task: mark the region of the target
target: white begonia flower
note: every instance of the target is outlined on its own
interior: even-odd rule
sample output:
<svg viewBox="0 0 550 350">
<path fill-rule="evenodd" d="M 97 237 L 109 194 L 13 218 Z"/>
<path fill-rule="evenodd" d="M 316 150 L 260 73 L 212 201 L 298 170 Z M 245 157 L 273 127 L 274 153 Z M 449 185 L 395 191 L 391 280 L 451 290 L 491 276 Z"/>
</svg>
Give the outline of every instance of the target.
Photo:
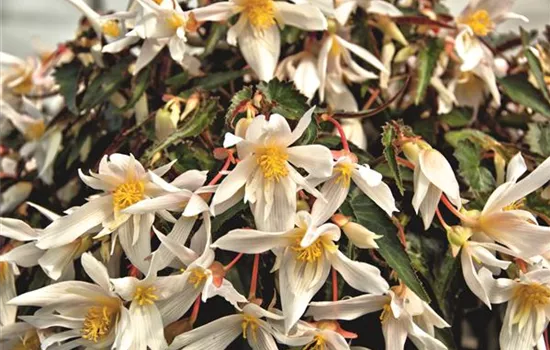
<svg viewBox="0 0 550 350">
<path fill-rule="evenodd" d="M 91 234 L 99 232 L 100 226 L 91 229 L 84 235 L 76 239 L 70 243 L 59 247 L 43 250 L 36 247 L 36 243 L 42 233 L 42 229 L 35 229 L 30 227 L 24 221 L 8 218 L 0 218 L 0 236 L 7 237 L 20 242 L 27 242 L 12 249 L 0 257 L 0 261 L 10 261 L 21 267 L 29 267 L 40 265 L 44 272 L 53 280 L 70 280 L 74 279 L 75 275 L 74 267 L 72 262 L 76 259 L 92 245 Z M 61 216 L 31 202 L 26 202 L 32 207 L 36 209 L 42 214 L 53 221 L 61 217 Z M 71 208 L 68 212 L 72 211 L 76 208 Z"/>
<path fill-rule="evenodd" d="M 364 295 L 334 302 L 312 302 L 306 314 L 308 316 L 313 316 L 315 320 L 329 320 L 333 319 L 348 320 L 353 320 L 366 314 L 382 310 L 381 318 L 382 328 L 386 344 L 386 350 L 400 350 L 404 348 L 407 337 L 420 349 L 447 349 L 445 345 L 434 337 L 434 327 L 442 328 L 451 326 L 438 315 L 430 306 L 404 285 L 400 285 L 391 288 L 386 295 Z"/>
<path fill-rule="evenodd" d="M 192 350 L 217 349 L 225 349 L 240 335 L 245 338 L 252 349 L 257 350 L 274 350 L 278 349 L 272 334 L 272 327 L 264 318 L 268 320 L 281 320 L 285 317 L 265 310 L 256 304 L 247 303 L 238 314 L 223 317 L 195 329 L 188 331 L 176 336 L 168 349 L 173 350 L 181 349 Z"/>
<path fill-rule="evenodd" d="M 378 293 L 383 293 L 389 288 L 388 284 L 380 275 L 380 271 L 375 267 L 363 262 L 352 261 L 341 252 L 336 244 L 340 237 L 340 229 L 334 224 L 319 221 L 304 210 L 295 215 L 297 228 L 284 232 L 270 232 L 246 229 L 239 229 L 230 231 L 215 242 L 212 246 L 221 249 L 250 254 L 257 254 L 272 250 L 280 260 L 279 273 L 280 289 L 282 308 L 285 315 L 285 328 L 287 332 L 296 323 L 306 309 L 308 303 L 324 284 L 332 266 L 340 273 L 346 282 L 354 288 L 365 292 Z"/>
<path fill-rule="evenodd" d="M 438 151 L 422 140 L 416 140 L 404 143 L 402 148 L 405 155 L 409 161 L 415 165 L 414 172 L 414 195 L 412 201 L 413 206 L 416 212 L 421 214 L 425 230 L 431 225 L 436 209 L 443 192 L 455 206 L 459 209 L 461 208 L 461 202 L 459 185 L 451 166 L 444 156 Z"/>
<path fill-rule="evenodd" d="M 526 22 L 530 21 L 524 16 L 514 13 L 510 11 L 515 1 L 516 0 L 470 0 L 468 4 L 457 18 L 458 25 L 468 27 L 476 36 L 485 36 L 492 32 L 498 24 L 507 20 L 516 19 Z"/>
<path fill-rule="evenodd" d="M 312 207 L 311 213 L 317 222 L 324 223 L 337 211 L 345 200 L 350 190 L 351 182 L 355 183 L 360 190 L 372 200 L 389 216 L 394 212 L 398 211 L 395 204 L 395 201 L 389 186 L 382 181 L 383 178 L 381 174 L 370 168 L 367 164 L 361 165 L 351 156 L 343 156 L 333 163 L 333 168 L 331 176 L 323 180 L 323 184 L 321 188 L 320 192 L 327 201 L 315 201 Z"/>
<path fill-rule="evenodd" d="M 0 64 L 3 68 L 0 74 L 0 85 L 9 92 L 18 95 L 25 95 L 32 92 L 41 93 L 51 92 L 55 85 L 55 81 L 51 74 L 52 68 L 55 64 L 60 56 L 52 55 L 50 60 L 42 61 L 37 58 L 29 58 L 25 60 L 15 56 L 0 51 Z M 4 67 L 10 67 L 5 70 Z"/>
<path fill-rule="evenodd" d="M 535 217 L 528 211 L 519 209 L 524 198 L 532 192 L 545 185 L 550 179 L 550 158 L 548 158 L 531 173 L 520 181 L 516 181 L 527 169 L 523 158 L 519 152 L 510 161 L 507 168 L 506 182 L 496 188 L 487 201 L 481 212 L 472 212 L 462 217 L 462 225 L 472 228 L 474 232 L 483 233 L 491 239 L 504 245 L 514 251 L 516 256 L 519 256 L 527 260 L 531 257 L 550 251 L 550 227 L 539 226 Z"/>
<path fill-rule="evenodd" d="M 308 98 L 308 102 L 312 100 L 316 92 L 320 86 L 320 77 L 317 68 L 317 60 L 315 55 L 308 51 L 302 51 L 300 53 L 286 57 L 279 64 L 275 73 L 275 76 L 280 80 L 288 79 L 293 82 L 297 89 Z"/>
<path fill-rule="evenodd" d="M 68 341 L 62 345 L 64 349 L 71 349 L 81 347 L 98 348 L 104 348 L 112 345 L 118 349 L 133 349 L 128 342 L 132 337 L 128 312 L 124 307 L 122 301 L 112 290 L 106 268 L 89 253 L 84 253 L 81 260 L 85 271 L 94 283 L 78 281 L 65 281 L 50 285 L 18 296 L 9 302 L 14 305 L 29 305 L 41 307 L 33 316 L 20 316 L 20 318 L 38 329 L 44 329 L 55 326 L 68 329 L 59 333 L 54 334 L 42 340 L 41 345 L 44 350 L 55 343 Z"/>
<path fill-rule="evenodd" d="M 550 320 L 550 269 L 535 269 L 523 274 L 519 278 L 514 280 L 502 278 L 496 280 L 486 279 L 490 301 L 495 304 L 508 302 L 500 334 L 500 348 L 504 350 L 531 350 L 541 338 Z M 485 270 L 480 273 L 490 275 L 489 271 Z"/>
<path fill-rule="evenodd" d="M 304 145 L 291 147 L 302 135 L 310 123 L 314 108 L 310 108 L 299 121 L 295 129 L 291 131 L 286 119 L 279 114 L 272 114 L 268 120 L 263 114 L 254 118 L 248 127 L 244 139 L 229 133 L 225 135 L 224 147 L 236 145 L 240 161 L 221 183 L 217 189 L 211 204 L 213 215 L 221 212 L 228 202 L 234 203 L 244 197 L 245 202 L 250 202 L 256 225 L 259 230 L 273 232 L 291 230 L 294 224 L 294 215 L 296 211 L 296 193 L 299 186 L 318 198 L 322 196 L 293 166 L 303 168 L 308 173 L 318 177 L 328 177 L 331 173 L 332 156 L 329 149 L 321 145 Z"/>
<path fill-rule="evenodd" d="M 327 29 L 327 21 L 319 8 L 308 4 L 292 4 L 285 1 L 261 0 L 232 0 L 215 3 L 192 11 L 198 21 L 224 21 L 239 13 L 239 19 L 229 30 L 227 34 L 227 42 L 231 45 L 239 45 L 242 54 L 247 62 L 258 76 L 260 80 L 268 81 L 272 79 L 280 56 L 280 37 L 279 26 L 290 25 L 308 31 L 318 31 Z"/>
<path fill-rule="evenodd" d="M 5 349 L 37 350 L 40 349 L 40 337 L 35 328 L 31 325 L 25 322 L 18 322 L 5 326 L 0 326 L 0 348 Z"/>
<path fill-rule="evenodd" d="M 118 237 L 122 247 L 131 263 L 144 272 L 148 271 L 149 261 L 144 260 L 151 254 L 150 230 L 155 218 L 155 213 L 139 214 L 125 214 L 124 209 L 142 200 L 160 195 L 172 190 L 172 187 L 165 188 L 166 182 L 159 178 L 168 171 L 171 164 L 147 172 L 139 162 L 134 157 L 117 153 L 109 156 L 105 155 L 100 162 L 98 174 L 92 173 L 88 176 L 79 171 L 80 179 L 89 186 L 97 190 L 104 191 L 101 195 L 92 197 L 83 205 L 67 215 L 57 219 L 44 229 L 37 242 L 37 247 L 41 249 L 49 249 L 69 244 L 90 230 L 98 225 L 102 225 L 102 230 L 93 238 L 97 238 L 113 233 L 112 242 Z"/>
<path fill-rule="evenodd" d="M 62 131 L 56 127 L 48 128 L 48 118 L 41 113 L 29 100 L 23 98 L 22 102 L 24 113 L 19 113 L 8 104 L 0 99 L 0 116 L 4 117 L 10 120 L 15 127 L 28 141 L 21 147 L 19 151 L 22 156 L 36 161 L 38 170 L 38 176 L 45 184 L 53 184 L 53 165 L 56 155 L 60 151 L 62 144 Z"/>
<path fill-rule="evenodd" d="M 164 211 L 180 212 L 181 216 L 177 220 L 168 236 L 176 242 L 184 245 L 187 240 L 196 221 L 199 216 L 203 219 L 203 226 L 193 237 L 191 243 L 192 249 L 199 253 L 203 252 L 211 242 L 210 217 L 209 206 L 202 195 L 213 193 L 215 190 L 215 186 L 203 186 L 207 176 L 207 171 L 189 170 L 163 186 L 165 188 L 171 188 L 171 192 L 161 195 L 157 197 L 143 200 L 126 208 L 121 212 L 129 214 L 137 214 L 158 213 L 162 215 Z M 175 258 L 170 250 L 163 245 L 152 254 L 155 255 L 156 269 L 160 270 L 166 267 Z"/>
<path fill-rule="evenodd" d="M 159 306 L 163 319 L 165 325 L 169 324 L 181 318 L 192 305 L 199 296 L 203 302 L 214 296 L 219 295 L 236 307 L 240 303 L 247 302 L 247 299 L 238 292 L 228 280 L 224 278 L 225 272 L 223 265 L 215 260 L 215 253 L 208 245 L 200 255 L 195 251 L 186 247 L 182 244 L 167 236 L 165 236 L 153 227 L 154 231 L 161 242 L 183 265 L 183 272 L 175 282 L 176 293 L 172 298 L 159 302 Z M 159 256 L 154 256 L 152 260 L 163 258 Z M 152 265 L 156 266 L 159 264 L 153 261 Z"/>
</svg>

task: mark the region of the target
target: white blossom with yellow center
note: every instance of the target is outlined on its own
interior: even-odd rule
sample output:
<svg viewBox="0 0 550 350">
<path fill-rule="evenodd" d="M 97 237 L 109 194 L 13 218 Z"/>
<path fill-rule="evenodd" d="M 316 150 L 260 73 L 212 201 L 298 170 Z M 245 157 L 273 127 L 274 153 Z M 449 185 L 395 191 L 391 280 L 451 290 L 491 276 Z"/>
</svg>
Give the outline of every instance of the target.
<svg viewBox="0 0 550 350">
<path fill-rule="evenodd" d="M 211 204 L 213 214 L 218 214 L 226 209 L 228 203 L 234 203 L 242 198 L 251 205 L 257 228 L 263 231 L 286 231 L 292 228 L 294 224 L 293 217 L 296 211 L 296 190 L 301 187 L 316 197 L 322 196 L 294 167 L 302 168 L 311 175 L 317 177 L 328 177 L 332 172 L 331 161 L 332 157 L 329 149 L 320 145 L 314 145 L 292 146 L 302 135 L 312 120 L 313 107 L 303 115 L 293 132 L 284 116 L 273 114 L 268 118 L 262 115 L 255 117 L 247 128 L 245 135 L 226 134 L 224 143 L 224 147 L 231 147 L 236 144 L 239 160 L 236 166 L 226 177 L 219 186 L 216 191 Z"/>
<path fill-rule="evenodd" d="M 485 36 L 491 33 L 497 25 L 507 20 L 521 20 L 528 23 L 528 19 L 524 16 L 514 13 L 510 11 L 515 1 L 481 0 L 470 0 L 468 4 L 457 18 L 456 21 L 459 27 L 467 27 L 477 36 Z"/>
<path fill-rule="evenodd" d="M 101 230 L 94 238 L 102 237 L 116 231 L 122 247 L 131 262 L 143 272 L 147 272 L 149 263 L 146 259 L 151 253 L 150 242 L 150 230 L 155 217 L 155 210 L 140 214 L 129 214 L 123 210 L 145 199 L 159 196 L 179 189 L 159 178 L 170 169 L 171 163 L 152 171 L 146 171 L 143 167 L 132 155 L 113 154 L 104 156 L 100 162 L 98 174 L 92 173 L 88 176 L 79 171 L 80 179 L 89 186 L 97 190 L 104 191 L 100 195 L 91 197 L 89 201 L 67 215 L 57 219 L 44 229 L 37 242 L 37 247 L 41 249 L 49 249 L 63 246 L 74 242 L 83 235 L 99 226 Z"/>
<path fill-rule="evenodd" d="M 296 214 L 295 218 L 297 227 L 285 232 L 272 232 L 244 229 L 232 230 L 215 242 L 212 246 L 221 249 L 250 254 L 257 254 L 271 250 L 277 255 L 280 262 L 279 267 L 279 276 L 282 308 L 286 316 L 285 321 L 285 327 L 287 331 L 296 323 L 306 309 L 308 303 L 315 294 L 323 286 L 332 267 L 338 271 L 349 285 L 359 290 L 374 293 L 383 293 L 388 287 L 387 282 L 380 276 L 380 272 L 377 268 L 366 263 L 353 261 L 340 252 L 335 242 L 340 239 L 340 229 L 335 225 L 330 223 L 324 224 L 305 211 L 301 211 Z"/>
<path fill-rule="evenodd" d="M 65 281 L 53 284 L 18 296 L 11 300 L 9 304 L 18 305 L 29 305 L 41 307 L 41 311 L 32 316 L 22 316 L 24 321 L 40 329 L 52 329 L 52 327 L 59 327 L 66 328 L 65 336 L 61 341 L 68 341 L 75 347 L 109 347 L 115 344 L 121 344 L 123 338 L 130 336 L 132 330 L 128 328 L 129 320 L 121 299 L 113 292 L 106 267 L 94 258 L 92 254 L 84 253 L 81 260 L 83 268 L 94 283 L 78 281 Z M 49 334 L 40 341 L 43 348 L 56 344 L 61 340 L 57 333 L 44 333 Z M 67 319 L 78 320 L 74 322 L 66 322 Z M 120 349 L 130 349 L 122 347 Z"/>
<path fill-rule="evenodd" d="M 238 45 L 245 59 L 261 80 L 268 81 L 273 78 L 280 53 L 280 37 L 279 26 L 290 25 L 308 31 L 326 30 L 327 22 L 319 7 L 327 6 L 314 6 L 307 4 L 293 4 L 285 1 L 263 0 L 229 0 L 215 3 L 192 11 L 198 21 L 225 21 L 239 13 L 239 19 L 229 30 L 227 34 L 227 42 L 231 45 Z M 324 1 L 313 1 L 310 3 L 324 3 Z"/>
</svg>

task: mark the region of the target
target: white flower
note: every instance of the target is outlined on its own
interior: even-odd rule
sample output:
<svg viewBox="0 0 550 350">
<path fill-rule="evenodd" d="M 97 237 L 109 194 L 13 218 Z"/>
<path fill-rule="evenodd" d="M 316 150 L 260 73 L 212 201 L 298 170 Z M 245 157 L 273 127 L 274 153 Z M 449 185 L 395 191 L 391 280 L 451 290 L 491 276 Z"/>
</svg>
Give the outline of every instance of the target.
<svg viewBox="0 0 550 350">
<path fill-rule="evenodd" d="M 325 222 L 337 211 L 345 200 L 349 192 L 352 180 L 358 186 L 361 191 L 371 199 L 391 217 L 393 211 L 398 211 L 395 205 L 395 201 L 390 189 L 382 180 L 382 175 L 376 171 L 370 168 L 367 164 L 363 165 L 358 164 L 352 156 L 343 156 L 333 163 L 333 168 L 331 176 L 327 179 L 323 179 L 323 185 L 320 191 L 327 202 L 315 201 L 312 207 L 312 215 L 319 222 Z"/>
<path fill-rule="evenodd" d="M 308 51 L 302 51 L 302 52 L 287 57 L 280 62 L 274 75 L 280 80 L 288 79 L 292 81 L 298 90 L 307 97 L 309 102 L 313 98 L 320 85 L 320 79 L 317 67 L 317 60 L 315 55 Z"/>
<path fill-rule="evenodd" d="M 308 31 L 318 31 L 327 29 L 327 21 L 318 7 L 307 4 L 292 4 L 285 1 L 261 0 L 232 0 L 215 3 L 192 11 L 198 21 L 224 21 L 235 15 L 240 13 L 238 21 L 227 32 L 227 42 L 231 45 L 238 44 L 245 59 L 261 80 L 268 81 L 272 79 L 280 54 L 280 34 L 278 26 L 290 25 Z"/>
<path fill-rule="evenodd" d="M 495 29 L 496 25 L 507 20 L 514 19 L 518 19 L 526 22 L 530 21 L 526 17 L 512 12 L 510 10 L 515 1 L 513 0 L 508 1 L 494 0 L 470 0 L 468 4 L 457 18 L 457 23 L 461 26 L 467 26 L 476 36 L 485 36 L 490 33 Z"/>
<path fill-rule="evenodd" d="M 10 120 L 20 133 L 28 140 L 19 151 L 22 156 L 27 158 L 36 160 L 38 171 L 38 177 L 47 184 L 53 184 L 53 163 L 57 154 L 61 150 L 62 136 L 62 131 L 56 127 L 48 128 L 48 119 L 28 100 L 23 97 L 22 101 L 24 113 L 19 113 L 8 104 L 0 99 L 0 115 Z"/>
<path fill-rule="evenodd" d="M 365 12 L 380 15 L 392 17 L 398 17 L 404 14 L 392 4 L 386 1 L 380 0 L 344 0 L 342 1 L 338 1 L 338 6 L 335 12 L 335 17 L 338 22 L 342 25 L 346 24 L 351 14 L 355 11 L 358 6 L 363 8 Z"/>
<path fill-rule="evenodd" d="M 33 316 L 20 316 L 21 319 L 39 329 L 44 329 L 55 326 L 68 329 L 52 335 L 42 340 L 41 345 L 44 349 L 51 345 L 69 340 L 63 347 L 69 349 L 80 347 L 103 348 L 112 345 L 118 349 L 131 349 L 126 338 L 132 336 L 128 327 L 130 320 L 127 310 L 123 306 L 122 301 L 112 290 L 106 268 L 89 253 L 84 253 L 81 260 L 85 271 L 95 283 L 76 281 L 68 281 L 56 283 L 18 296 L 9 302 L 14 305 L 29 305 L 41 307 Z"/>
<path fill-rule="evenodd" d="M 10 93 L 18 95 L 25 95 L 32 92 L 41 93 L 46 93 L 51 91 L 55 87 L 55 82 L 51 74 L 51 69 L 57 61 L 59 53 L 54 53 L 51 60 L 47 61 L 42 61 L 37 58 L 28 58 L 24 60 L 15 56 L 0 51 L 0 64 L 3 68 L 0 74 L 0 85 Z M 7 70 L 3 67 L 9 67 Z"/>
<path fill-rule="evenodd" d="M 500 347 L 504 350 L 530 350 L 536 345 L 548 325 L 550 318 L 550 269 L 536 269 L 521 275 L 519 278 L 514 280 L 503 278 L 495 280 L 489 279 L 489 295 L 491 302 L 496 304 L 508 302 L 500 335 Z M 490 276 L 490 272 L 485 270 L 481 273 Z"/>
<path fill-rule="evenodd" d="M 434 149 L 424 141 L 413 141 L 407 142 L 403 145 L 403 150 L 407 158 L 415 165 L 414 170 L 414 195 L 412 203 L 416 213 L 420 212 L 422 217 L 425 229 L 427 229 L 431 224 L 441 196 L 443 192 L 455 206 L 459 209 L 461 208 L 461 202 L 459 185 L 451 166 L 444 156 L 438 151 Z"/>
<path fill-rule="evenodd" d="M 18 322 L 5 326 L 0 326 L 0 348 L 5 349 L 40 349 L 40 336 L 35 328 L 31 325 L 25 322 Z"/>
<path fill-rule="evenodd" d="M 269 232 L 245 229 L 232 230 L 215 242 L 212 246 L 221 249 L 250 254 L 256 254 L 272 250 L 280 258 L 279 274 L 281 301 L 285 319 L 285 328 L 287 332 L 296 323 L 306 309 L 307 304 L 323 285 L 330 271 L 331 266 L 339 272 L 347 283 L 356 289 L 367 292 L 382 293 L 388 289 L 388 284 L 380 275 L 380 271 L 375 267 L 366 263 L 351 260 L 340 251 L 335 243 L 340 237 L 340 229 L 334 224 L 324 224 L 306 212 L 302 211 L 296 215 L 296 228 L 285 232 Z"/>
<path fill-rule="evenodd" d="M 166 183 L 158 178 L 169 170 L 171 163 L 148 173 L 132 155 L 113 154 L 104 156 L 99 165 L 99 173 L 88 176 L 79 171 L 80 178 L 89 186 L 97 190 L 104 191 L 101 195 L 91 198 L 87 203 L 76 209 L 69 214 L 58 219 L 45 228 L 37 243 L 37 247 L 41 249 L 48 249 L 65 245 L 70 243 L 97 225 L 102 225 L 102 230 L 93 238 L 98 238 L 114 232 L 113 241 L 118 237 L 122 247 L 130 261 L 143 272 L 148 270 L 149 262 L 144 259 L 151 254 L 150 230 L 155 217 L 154 213 L 140 214 L 133 215 L 124 213 L 124 209 L 144 199 L 160 195 L 173 188 L 162 189 Z"/>
<path fill-rule="evenodd" d="M 487 201 L 481 213 L 474 212 L 461 218 L 464 226 L 471 227 L 474 232 L 481 232 L 491 239 L 504 245 L 526 260 L 531 257 L 550 251 L 550 227 L 539 226 L 535 217 L 528 211 L 519 209 L 523 200 L 527 195 L 541 187 L 550 180 L 550 159 L 549 157 L 530 174 L 520 181 L 516 181 L 527 169 L 521 153 L 517 153 L 510 161 L 507 168 L 506 182 L 496 188 Z"/>
<path fill-rule="evenodd" d="M 333 319 L 352 320 L 366 314 L 382 310 L 380 318 L 386 343 L 386 349 L 396 350 L 403 349 L 407 337 L 420 349 L 446 349 L 446 346 L 434 337 L 434 327 L 442 328 L 451 326 L 444 320 L 438 316 L 430 306 L 404 285 L 399 285 L 389 290 L 387 295 L 364 295 L 334 302 L 312 302 L 306 315 L 313 316 L 315 320 L 329 320 Z"/>
<path fill-rule="evenodd" d="M 292 132 L 286 119 L 277 114 L 272 114 L 268 119 L 262 115 L 255 117 L 247 129 L 244 139 L 228 133 L 225 138 L 224 146 L 228 147 L 236 144 L 240 161 L 218 187 L 211 204 L 213 214 L 217 214 L 222 211 L 222 207 L 234 204 L 242 198 L 250 203 L 255 220 L 257 229 L 264 231 L 286 231 L 293 227 L 296 208 L 296 192 L 299 186 L 318 198 L 322 195 L 300 175 L 294 166 L 302 168 L 318 177 L 325 177 L 331 175 L 331 151 L 324 146 L 314 145 L 290 146 L 298 140 L 311 122 L 311 118 L 314 108 L 310 108 L 300 120 Z"/>
<path fill-rule="evenodd" d="M 282 320 L 284 317 L 265 310 L 256 304 L 248 303 L 242 308 L 242 312 L 234 315 L 225 316 L 207 324 L 177 336 L 171 344 L 169 348 L 171 350 L 181 349 L 192 350 L 217 349 L 226 349 L 240 334 L 245 338 L 252 349 L 257 350 L 276 350 L 278 348 L 273 338 L 271 325 L 262 318 L 269 320 Z"/>
<path fill-rule="evenodd" d="M 223 265 L 215 260 L 215 252 L 207 246 L 200 256 L 197 252 L 184 246 L 170 237 L 164 235 L 154 228 L 153 228 L 157 236 L 161 242 L 184 266 L 184 271 L 174 283 L 176 294 L 171 298 L 167 300 L 159 302 L 159 308 L 163 317 L 164 324 L 169 324 L 177 320 L 183 316 L 199 296 L 204 303 L 210 298 L 217 295 L 222 297 L 236 307 L 238 303 L 247 302 L 246 298 L 239 293 L 225 277 L 225 271 Z M 163 257 L 158 256 L 154 256 L 153 259 L 158 259 Z M 159 265 L 154 260 L 152 266 Z"/>
</svg>

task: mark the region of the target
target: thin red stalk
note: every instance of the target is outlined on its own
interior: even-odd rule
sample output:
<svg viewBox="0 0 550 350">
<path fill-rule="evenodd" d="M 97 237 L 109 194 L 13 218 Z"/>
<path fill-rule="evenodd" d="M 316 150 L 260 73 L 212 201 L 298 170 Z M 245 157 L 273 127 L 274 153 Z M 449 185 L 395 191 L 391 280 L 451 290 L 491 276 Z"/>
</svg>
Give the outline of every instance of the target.
<svg viewBox="0 0 550 350">
<path fill-rule="evenodd" d="M 192 326 L 196 320 L 197 319 L 200 308 L 201 300 L 201 296 L 199 295 L 195 301 L 190 318 L 190 322 Z"/>
<path fill-rule="evenodd" d="M 255 254 L 254 259 L 251 282 L 249 294 L 249 299 L 253 299 L 256 297 L 257 281 L 258 280 L 259 262 L 260 254 Z"/>
<path fill-rule="evenodd" d="M 228 169 L 233 159 L 234 159 L 232 155 L 230 154 L 229 153 L 222 168 L 214 178 L 209 182 L 209 186 L 217 184 L 217 182 L 221 179 L 223 175 L 222 173 Z"/>
<path fill-rule="evenodd" d="M 458 218 L 464 221 L 464 219 L 467 219 L 464 215 L 457 210 L 450 202 L 444 194 L 441 195 L 441 200 L 446 207 Z"/>
<path fill-rule="evenodd" d="M 243 253 L 239 253 L 230 263 L 225 266 L 224 267 L 224 271 L 229 271 L 240 259 L 243 255 Z"/>
<path fill-rule="evenodd" d="M 342 144 L 344 150 L 348 152 L 350 151 L 348 142 L 343 129 L 340 123 L 336 120 L 330 116 L 326 115 L 322 117 L 324 118 L 323 119 L 330 122 L 334 125 L 338 132 L 340 136 Z"/>
<path fill-rule="evenodd" d="M 399 157 L 396 158 L 396 159 L 398 163 L 399 163 L 407 167 L 412 170 L 416 169 L 415 168 L 415 165 L 411 162 L 403 158 Z"/>
<path fill-rule="evenodd" d="M 338 301 L 338 286 L 337 273 L 336 269 L 332 268 L 332 293 L 333 301 Z"/>
<path fill-rule="evenodd" d="M 437 207 L 436 209 L 436 214 L 442 226 L 445 228 L 449 227 L 449 226 L 445 221 L 441 214 L 439 209 Z"/>
</svg>

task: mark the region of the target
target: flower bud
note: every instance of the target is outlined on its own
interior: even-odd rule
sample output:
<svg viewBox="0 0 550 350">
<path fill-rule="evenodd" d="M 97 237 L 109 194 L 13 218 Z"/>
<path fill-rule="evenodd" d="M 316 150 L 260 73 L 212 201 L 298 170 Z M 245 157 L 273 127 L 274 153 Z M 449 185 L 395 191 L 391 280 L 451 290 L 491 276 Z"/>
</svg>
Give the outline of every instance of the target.
<svg viewBox="0 0 550 350">
<path fill-rule="evenodd" d="M 241 137 L 241 138 L 245 138 L 246 132 L 249 126 L 253 120 L 253 118 L 251 118 L 245 117 L 247 118 L 243 118 L 239 119 L 235 127 L 235 135 Z"/>
<path fill-rule="evenodd" d="M 157 111 L 155 118 L 155 135 L 158 140 L 163 140 L 174 132 L 176 131 L 178 122 L 180 117 L 180 110 L 179 103 L 170 103 L 170 100 L 165 106 Z"/>
<path fill-rule="evenodd" d="M 458 225 L 447 227 L 447 237 L 450 244 L 453 257 L 456 257 L 460 249 L 468 240 L 472 235 L 472 231 L 470 228 Z"/>
<path fill-rule="evenodd" d="M 375 241 L 377 239 L 383 237 L 374 233 L 358 223 L 352 222 L 350 218 L 345 216 L 341 214 L 334 214 L 331 219 L 335 224 L 341 228 L 351 242 L 356 246 L 362 249 L 375 249 L 379 248 Z"/>
<path fill-rule="evenodd" d="M 195 92 L 187 99 L 185 107 L 179 118 L 179 122 L 185 119 L 189 114 L 197 108 L 200 102 L 200 94 L 197 92 Z"/>
</svg>

